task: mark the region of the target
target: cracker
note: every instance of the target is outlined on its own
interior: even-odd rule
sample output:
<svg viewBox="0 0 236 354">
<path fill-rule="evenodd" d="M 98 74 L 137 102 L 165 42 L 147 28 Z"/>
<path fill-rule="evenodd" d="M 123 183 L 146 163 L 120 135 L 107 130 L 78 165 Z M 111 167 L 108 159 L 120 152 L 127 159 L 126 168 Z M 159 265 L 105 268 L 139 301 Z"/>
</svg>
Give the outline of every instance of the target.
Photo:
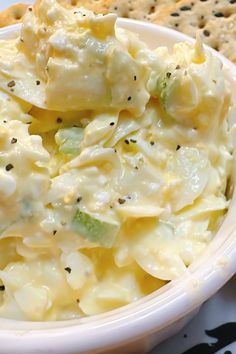
<svg viewBox="0 0 236 354">
<path fill-rule="evenodd" d="M 161 10 L 163 8 L 167 6 L 169 6 L 176 3 L 176 0 L 128 0 L 130 1 L 124 0 L 116 0 L 110 5 L 109 10 L 110 12 L 114 12 L 118 14 L 118 16 L 123 17 L 131 18 L 141 20 L 149 20 L 150 15 Z"/>
<path fill-rule="evenodd" d="M 196 37 L 197 32 L 200 32 L 205 43 L 217 50 L 234 62 L 236 63 L 236 0 L 181 0 L 176 4 L 164 9 L 158 13 L 153 14 L 151 17 L 151 21 L 177 30 L 193 37 Z"/>
<path fill-rule="evenodd" d="M 68 7 L 75 6 L 82 6 L 91 10 L 97 13 L 101 13 L 105 14 L 109 12 L 115 13 L 121 17 L 131 18 L 141 20 L 148 20 L 149 15 L 163 8 L 163 7 L 173 5 L 180 0 L 95 0 L 57 0 L 62 4 Z"/>
<path fill-rule="evenodd" d="M 4 27 L 6 26 L 15 24 L 21 22 L 22 18 L 24 15 L 28 7 L 28 5 L 19 3 L 20 4 L 16 4 L 8 8 L 0 13 L 0 27 Z"/>
</svg>

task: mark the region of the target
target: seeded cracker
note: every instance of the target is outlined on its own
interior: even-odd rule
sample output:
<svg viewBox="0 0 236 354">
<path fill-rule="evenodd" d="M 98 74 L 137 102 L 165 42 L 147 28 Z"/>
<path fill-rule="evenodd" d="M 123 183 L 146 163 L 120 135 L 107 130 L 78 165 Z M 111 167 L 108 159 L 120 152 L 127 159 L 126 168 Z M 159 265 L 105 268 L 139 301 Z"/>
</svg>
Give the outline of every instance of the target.
<svg viewBox="0 0 236 354">
<path fill-rule="evenodd" d="M 16 4 L 8 8 L 4 11 L 0 13 L 0 27 L 4 27 L 6 26 L 15 24 L 21 22 L 22 18 L 25 13 L 27 8 L 28 8 L 28 5 L 24 4 Z"/>
<path fill-rule="evenodd" d="M 97 1 L 91 0 L 59 0 L 59 2 L 67 6 L 71 6 L 72 3 L 75 6 L 83 6 L 97 13 L 101 12 L 103 13 L 112 12 L 116 14 L 121 17 L 131 18 L 141 20 L 150 20 L 150 15 L 168 6 L 174 5 L 179 0 L 95 0 Z"/>
<path fill-rule="evenodd" d="M 137 19 L 142 20 L 150 20 L 150 15 L 168 6 L 173 5 L 180 0 L 58 0 L 59 3 L 67 7 L 75 7 L 82 6 L 96 13 L 101 13 L 105 14 L 109 12 L 113 12 L 118 14 L 118 16 Z M 22 4 L 17 4 L 10 7 L 1 13 L 0 14 L 0 27 L 2 27 L 20 22 L 22 17 L 27 9 L 28 5 Z"/>
<path fill-rule="evenodd" d="M 202 37 L 205 43 L 219 51 L 235 63 L 236 63 L 236 0 L 182 0 L 176 4 L 162 10 L 158 13 L 153 14 L 151 21 L 177 30 L 193 37 L 195 37 L 198 31 L 202 32 Z"/>
</svg>

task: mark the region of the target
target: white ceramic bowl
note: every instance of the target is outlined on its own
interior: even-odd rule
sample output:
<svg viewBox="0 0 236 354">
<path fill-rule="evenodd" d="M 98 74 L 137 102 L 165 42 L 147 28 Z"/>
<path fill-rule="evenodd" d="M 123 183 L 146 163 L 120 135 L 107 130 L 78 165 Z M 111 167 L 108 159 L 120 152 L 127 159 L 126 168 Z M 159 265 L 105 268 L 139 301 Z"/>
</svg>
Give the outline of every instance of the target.
<svg viewBox="0 0 236 354">
<path fill-rule="evenodd" d="M 7 354 L 70 354 L 87 353 L 137 354 L 146 353 L 157 344 L 180 330 L 198 310 L 202 303 L 214 294 L 236 271 L 236 192 L 234 194 L 229 211 L 219 231 L 203 255 L 193 264 L 189 268 L 186 276 L 170 283 L 148 296 L 134 303 L 119 309 L 97 316 L 64 322 L 37 323 L 29 322 L 19 322 L 11 320 L 0 319 L 0 354 Z M 126 19 L 118 19 L 118 25 L 138 33 L 142 39 L 152 48 L 162 45 L 172 48 L 173 44 L 180 41 L 193 41 L 190 38 L 175 31 L 154 25 Z M 234 96 L 236 101 L 236 66 L 223 57 L 218 52 L 213 51 L 215 55 L 219 57 L 224 64 L 226 76 L 229 78 Z M 0 38 L 6 38 L 19 31 L 19 27 L 12 26 L 0 31 Z M 236 163 L 234 163 L 235 171 L 236 173 Z"/>
</svg>

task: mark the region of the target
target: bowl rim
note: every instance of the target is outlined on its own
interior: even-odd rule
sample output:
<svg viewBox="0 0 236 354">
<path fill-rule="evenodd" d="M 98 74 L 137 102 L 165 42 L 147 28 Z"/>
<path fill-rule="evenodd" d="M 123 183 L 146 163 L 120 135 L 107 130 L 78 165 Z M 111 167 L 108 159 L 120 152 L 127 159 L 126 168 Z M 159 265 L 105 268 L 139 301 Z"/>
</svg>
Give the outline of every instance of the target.
<svg viewBox="0 0 236 354">
<path fill-rule="evenodd" d="M 136 338 L 145 336 L 147 334 L 164 328 L 188 314 L 199 306 L 219 289 L 236 272 L 236 221 L 234 215 L 236 215 L 236 192 L 235 190 L 229 210 L 222 225 L 213 240 L 207 248 L 207 252 L 202 255 L 197 262 L 192 264 L 186 272 L 185 277 L 173 281 L 151 294 L 133 303 L 103 314 L 75 320 L 55 322 L 31 322 L 0 319 L 0 334 L 1 348 L 15 349 L 15 353 L 29 353 L 33 347 L 35 351 L 47 347 L 54 348 L 56 353 L 61 353 L 62 348 L 67 346 L 79 349 L 80 353 L 91 350 L 100 350 L 121 343 L 132 341 Z M 193 42 L 193 39 L 181 33 L 168 28 L 140 21 L 127 19 L 118 19 L 117 24 L 122 27 L 136 28 L 173 38 L 174 41 L 184 41 Z M 207 48 L 220 59 L 229 71 L 236 86 L 236 66 L 213 49 Z M 19 30 L 19 25 L 13 25 L 0 30 L 0 37 Z M 17 349 L 17 342 L 22 346 L 23 351 Z M 216 242 L 220 243 L 220 247 L 216 246 Z M 210 258 L 212 262 L 205 263 Z"/>
</svg>

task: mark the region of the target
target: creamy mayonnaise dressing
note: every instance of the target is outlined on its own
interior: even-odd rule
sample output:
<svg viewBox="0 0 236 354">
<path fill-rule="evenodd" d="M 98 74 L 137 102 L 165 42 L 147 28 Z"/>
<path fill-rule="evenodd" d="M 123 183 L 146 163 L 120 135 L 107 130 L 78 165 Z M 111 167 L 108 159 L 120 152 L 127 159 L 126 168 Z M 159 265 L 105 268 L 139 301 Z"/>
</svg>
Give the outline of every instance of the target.
<svg viewBox="0 0 236 354">
<path fill-rule="evenodd" d="M 188 266 L 200 255 L 211 240 L 229 204 L 225 194 L 232 163 L 232 149 L 227 118 L 232 108 L 230 92 L 219 60 L 203 48 L 199 40 L 195 44 L 181 43 L 175 45 L 172 54 L 163 46 L 152 52 L 133 34 L 115 27 L 116 15 L 96 15 L 83 8 L 65 9 L 54 0 L 41 0 L 27 10 L 19 38 L 0 41 L 0 280 L 0 316 L 28 320 L 54 320 L 69 319 L 100 313 L 130 303 L 157 289 L 169 281 L 184 274 Z"/>
</svg>

